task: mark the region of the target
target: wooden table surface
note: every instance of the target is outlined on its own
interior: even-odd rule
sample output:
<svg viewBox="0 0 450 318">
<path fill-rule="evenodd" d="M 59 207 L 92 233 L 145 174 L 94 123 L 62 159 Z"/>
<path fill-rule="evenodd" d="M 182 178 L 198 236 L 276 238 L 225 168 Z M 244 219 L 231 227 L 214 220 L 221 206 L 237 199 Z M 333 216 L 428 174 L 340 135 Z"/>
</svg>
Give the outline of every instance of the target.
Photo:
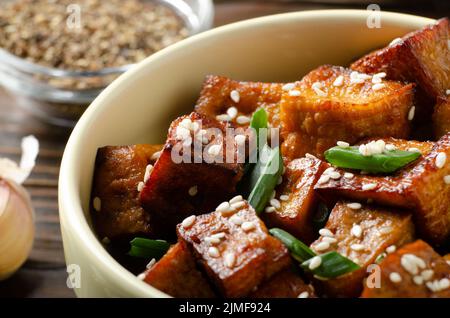
<svg viewBox="0 0 450 318">
<path fill-rule="evenodd" d="M 41 148 L 36 166 L 30 178 L 26 181 L 25 186 L 31 195 L 36 214 L 36 236 L 32 252 L 28 260 L 20 270 L 8 280 L 0 283 L 0 297 L 74 297 L 74 292 L 66 287 L 66 281 L 67 275 L 64 260 L 58 215 L 57 195 L 59 166 L 61 158 L 70 130 L 49 125 L 37 119 L 21 108 L 17 107 L 13 97 L 8 95 L 0 87 L 0 157 L 9 157 L 16 160 L 20 159 L 20 142 L 22 137 L 31 134 L 35 135 L 41 143 Z M 355 8 L 364 9 L 366 5 L 356 5 L 340 7 L 336 5 L 323 5 L 312 2 L 306 4 L 300 1 L 233 1 L 226 0 L 215 2 L 215 25 L 221 25 L 244 19 L 271 14 L 301 10 L 340 8 Z M 413 13 L 433 17 L 448 15 L 448 5 L 446 6 L 447 12 L 442 12 L 441 3 L 437 1 L 425 1 L 425 5 L 416 7 L 409 5 L 407 9 L 397 8 L 385 8 L 387 10 Z"/>
</svg>

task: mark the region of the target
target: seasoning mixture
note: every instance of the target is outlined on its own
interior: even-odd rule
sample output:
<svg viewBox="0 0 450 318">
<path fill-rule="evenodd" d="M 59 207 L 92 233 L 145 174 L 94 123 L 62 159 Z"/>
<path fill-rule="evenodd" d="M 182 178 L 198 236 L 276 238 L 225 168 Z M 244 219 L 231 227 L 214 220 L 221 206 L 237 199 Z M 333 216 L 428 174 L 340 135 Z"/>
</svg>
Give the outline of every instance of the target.
<svg viewBox="0 0 450 318">
<path fill-rule="evenodd" d="M 147 56 L 165 47 L 186 37 L 188 33 L 183 21 L 169 8 L 163 5 L 139 0 L 111 0 L 107 1 L 95 0 L 16 0 L 3 5 L 0 11 L 0 47 L 18 56 L 38 64 L 50 67 L 71 70 L 98 71 L 106 67 L 115 67 L 138 62 Z"/>
</svg>

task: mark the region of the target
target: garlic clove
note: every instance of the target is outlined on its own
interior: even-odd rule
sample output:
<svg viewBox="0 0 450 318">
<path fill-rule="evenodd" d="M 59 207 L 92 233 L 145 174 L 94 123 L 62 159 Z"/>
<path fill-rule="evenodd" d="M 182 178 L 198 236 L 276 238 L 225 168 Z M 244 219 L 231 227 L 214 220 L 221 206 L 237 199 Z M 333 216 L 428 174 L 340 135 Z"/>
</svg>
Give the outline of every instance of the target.
<svg viewBox="0 0 450 318">
<path fill-rule="evenodd" d="M 35 230 L 34 223 L 34 213 L 28 193 L 19 185 L 13 181 L 4 179 L 0 179 L 0 270 L 0 280 L 6 279 L 16 271 L 26 260 L 31 250 L 33 243 Z"/>
</svg>

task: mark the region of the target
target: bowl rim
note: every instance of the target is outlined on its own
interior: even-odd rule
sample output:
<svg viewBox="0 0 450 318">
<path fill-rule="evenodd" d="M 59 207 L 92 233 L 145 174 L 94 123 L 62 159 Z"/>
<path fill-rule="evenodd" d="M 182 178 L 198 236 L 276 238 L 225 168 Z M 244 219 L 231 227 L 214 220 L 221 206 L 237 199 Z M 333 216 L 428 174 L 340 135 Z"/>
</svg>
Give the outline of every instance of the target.
<svg viewBox="0 0 450 318">
<path fill-rule="evenodd" d="M 77 154 L 83 147 L 81 138 L 84 129 L 90 127 L 99 118 L 98 113 L 108 106 L 106 102 L 109 95 L 125 82 L 132 80 L 145 68 L 174 51 L 181 50 L 185 47 L 203 41 L 220 34 L 235 32 L 239 30 L 289 21 L 296 21 L 304 19 L 311 20 L 330 17 L 343 19 L 348 18 L 360 19 L 367 18 L 371 11 L 363 10 L 341 10 L 316 10 L 292 12 L 272 15 L 240 21 L 204 32 L 176 43 L 150 56 L 122 75 L 110 84 L 91 104 L 82 116 L 72 132 L 65 149 L 62 160 L 59 181 L 58 199 L 59 203 L 59 213 L 62 232 L 64 226 L 68 232 L 76 233 L 77 246 L 85 251 L 86 255 L 90 255 L 90 261 L 95 262 L 94 266 L 99 266 L 103 267 L 102 271 L 108 274 L 108 277 L 115 277 L 115 282 L 121 286 L 126 286 L 130 294 L 140 295 L 144 297 L 171 297 L 139 279 L 120 264 L 107 252 L 91 229 L 84 215 L 80 197 L 76 164 L 77 160 Z M 407 14 L 381 11 L 381 17 L 400 24 L 408 24 L 413 20 L 425 25 L 434 23 L 436 19 Z"/>
</svg>

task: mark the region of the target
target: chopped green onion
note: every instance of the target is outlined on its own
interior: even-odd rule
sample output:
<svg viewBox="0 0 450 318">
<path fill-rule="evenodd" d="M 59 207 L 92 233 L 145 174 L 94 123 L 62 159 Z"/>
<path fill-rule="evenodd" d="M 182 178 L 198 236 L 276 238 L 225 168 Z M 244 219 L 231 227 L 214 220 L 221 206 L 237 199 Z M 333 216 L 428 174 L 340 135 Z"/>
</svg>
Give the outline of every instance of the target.
<svg viewBox="0 0 450 318">
<path fill-rule="evenodd" d="M 258 213 L 262 212 L 266 206 L 276 186 L 283 169 L 283 164 L 280 152 L 279 147 L 272 149 L 266 145 L 265 145 L 262 151 L 262 154 L 259 159 L 257 164 L 250 175 L 250 185 L 252 190 L 248 198 L 248 202 L 255 210 Z M 267 156 L 267 160 L 263 159 Z"/>
<path fill-rule="evenodd" d="M 334 278 L 353 271 L 360 269 L 361 267 L 347 258 L 338 253 L 333 251 L 327 253 L 319 255 L 321 259 L 321 264 L 316 268 L 312 270 L 309 267 L 311 259 L 308 260 L 302 263 L 301 266 L 305 271 L 308 271 L 319 277 L 326 278 Z"/>
<path fill-rule="evenodd" d="M 338 253 L 334 251 L 319 255 L 318 255 L 321 259 L 320 266 L 311 270 L 309 267 L 311 260 L 316 255 L 309 247 L 286 231 L 277 228 L 273 228 L 269 230 L 272 235 L 280 240 L 289 250 L 294 259 L 301 263 L 301 266 L 305 271 L 310 272 L 319 277 L 326 278 L 332 278 L 360 269 L 360 266 Z"/>
<path fill-rule="evenodd" d="M 300 262 L 303 262 L 315 256 L 316 255 L 309 247 L 299 240 L 287 232 L 278 228 L 273 228 L 269 230 L 272 235 L 280 240 L 288 249 L 290 251 L 293 258 Z"/>
<path fill-rule="evenodd" d="M 337 146 L 329 149 L 325 152 L 325 159 L 335 166 L 343 168 L 362 170 L 373 173 L 392 173 L 412 162 L 421 156 L 420 152 L 405 151 L 397 150 L 387 151 L 380 154 L 374 154 L 369 156 L 365 156 L 360 153 L 357 146 L 348 147 L 346 148 Z"/>
<path fill-rule="evenodd" d="M 162 257 L 166 253 L 170 246 L 168 242 L 161 240 L 155 240 L 137 237 L 130 242 L 131 246 L 130 250 L 128 253 L 129 255 L 134 257 L 149 258 L 154 258 L 158 259 Z"/>
<path fill-rule="evenodd" d="M 268 127 L 268 116 L 266 111 L 262 108 L 259 109 L 253 113 L 251 120 L 250 125 L 251 128 L 255 129 L 256 136 L 257 140 L 257 149 L 261 149 L 263 145 L 260 145 L 259 135 L 260 131 L 260 129 L 267 129 Z M 264 143 L 264 145 L 267 141 L 267 137 Z"/>
</svg>

